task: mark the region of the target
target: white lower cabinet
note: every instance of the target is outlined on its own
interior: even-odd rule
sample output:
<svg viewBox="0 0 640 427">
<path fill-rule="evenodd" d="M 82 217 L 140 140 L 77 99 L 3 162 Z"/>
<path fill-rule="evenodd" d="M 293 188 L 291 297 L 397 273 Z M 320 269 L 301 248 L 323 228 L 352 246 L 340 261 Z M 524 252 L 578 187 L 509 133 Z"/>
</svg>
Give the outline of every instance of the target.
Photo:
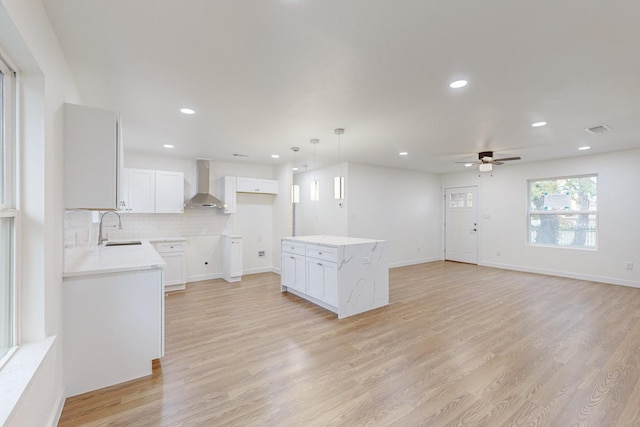
<svg viewBox="0 0 640 427">
<path fill-rule="evenodd" d="M 342 318 L 389 304 L 388 287 L 388 270 L 386 250 L 386 242 L 378 240 L 325 236 L 283 238 L 281 250 L 281 292 L 290 292 L 334 312 Z"/>
<path fill-rule="evenodd" d="M 164 295 L 162 285 L 162 268 L 152 268 L 142 270 L 97 274 L 64 278 L 63 285 L 64 372 L 65 392 L 67 397 L 76 395 L 148 375 L 152 373 L 152 360 L 164 356 Z"/>
<path fill-rule="evenodd" d="M 186 271 L 186 245 L 184 239 L 177 240 L 159 241 L 152 241 L 153 246 L 165 262 L 164 279 L 164 291 L 184 290 L 186 287 L 187 276 Z"/>
<path fill-rule="evenodd" d="M 237 235 L 223 235 L 223 279 L 229 282 L 236 282 L 240 281 L 243 273 L 243 268 L 242 257 L 243 253 L 242 244 L 242 237 Z"/>
<path fill-rule="evenodd" d="M 293 253 L 283 253 L 282 262 L 282 285 L 289 287 L 305 292 L 306 290 L 306 256 Z"/>
<path fill-rule="evenodd" d="M 319 299 L 333 306 L 337 306 L 337 264 L 333 262 L 329 262 L 311 258 L 307 258 L 307 292 L 309 295 Z"/>
</svg>

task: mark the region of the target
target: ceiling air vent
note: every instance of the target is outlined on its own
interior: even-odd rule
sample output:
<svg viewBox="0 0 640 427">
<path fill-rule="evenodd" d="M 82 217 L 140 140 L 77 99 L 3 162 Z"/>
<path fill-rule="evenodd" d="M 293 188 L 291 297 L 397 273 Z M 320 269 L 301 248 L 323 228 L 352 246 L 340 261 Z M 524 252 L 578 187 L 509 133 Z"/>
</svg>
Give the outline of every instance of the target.
<svg viewBox="0 0 640 427">
<path fill-rule="evenodd" d="M 604 125 L 600 125 L 592 127 L 586 128 L 585 130 L 593 134 L 597 134 L 604 133 L 610 130 L 608 126 L 603 124 Z"/>
</svg>

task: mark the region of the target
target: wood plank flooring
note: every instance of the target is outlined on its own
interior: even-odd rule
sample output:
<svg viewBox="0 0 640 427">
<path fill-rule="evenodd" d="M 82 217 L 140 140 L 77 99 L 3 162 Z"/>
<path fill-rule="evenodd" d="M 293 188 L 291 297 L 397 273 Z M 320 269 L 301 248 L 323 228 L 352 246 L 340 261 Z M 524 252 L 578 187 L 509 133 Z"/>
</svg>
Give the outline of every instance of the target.
<svg viewBox="0 0 640 427">
<path fill-rule="evenodd" d="M 294 296 L 279 293 L 279 275 L 269 273 L 247 276 L 236 285 L 217 280 L 189 284 L 187 290 L 166 296 L 166 356 L 155 364 L 152 376 L 67 399 L 59 426 L 572 426 L 640 426 L 640 289 L 537 275 L 448 262 L 436 262 L 390 270 L 390 306 L 339 321 L 334 314 Z"/>
</svg>

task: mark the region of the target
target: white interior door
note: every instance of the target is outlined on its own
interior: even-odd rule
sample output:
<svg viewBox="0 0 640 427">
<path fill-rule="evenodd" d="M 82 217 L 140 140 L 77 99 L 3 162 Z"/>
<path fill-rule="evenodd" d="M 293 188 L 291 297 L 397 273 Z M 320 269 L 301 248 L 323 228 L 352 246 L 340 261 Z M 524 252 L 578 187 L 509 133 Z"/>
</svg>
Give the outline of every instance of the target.
<svg viewBox="0 0 640 427">
<path fill-rule="evenodd" d="M 448 260 L 468 263 L 477 264 L 478 238 L 477 240 L 478 220 L 478 212 L 477 187 L 459 187 L 446 189 L 445 207 L 445 259 Z"/>
</svg>

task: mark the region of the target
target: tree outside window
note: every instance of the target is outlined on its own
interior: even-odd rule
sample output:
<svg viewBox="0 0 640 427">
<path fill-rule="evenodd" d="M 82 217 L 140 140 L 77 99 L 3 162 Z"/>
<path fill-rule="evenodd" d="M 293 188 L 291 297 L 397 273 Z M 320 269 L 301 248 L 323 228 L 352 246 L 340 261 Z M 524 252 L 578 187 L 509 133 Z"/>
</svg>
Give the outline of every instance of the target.
<svg viewBox="0 0 640 427">
<path fill-rule="evenodd" d="M 597 245 L 597 175 L 588 175 L 529 181 L 529 243 L 535 245 L 587 248 L 595 249 Z"/>
</svg>

